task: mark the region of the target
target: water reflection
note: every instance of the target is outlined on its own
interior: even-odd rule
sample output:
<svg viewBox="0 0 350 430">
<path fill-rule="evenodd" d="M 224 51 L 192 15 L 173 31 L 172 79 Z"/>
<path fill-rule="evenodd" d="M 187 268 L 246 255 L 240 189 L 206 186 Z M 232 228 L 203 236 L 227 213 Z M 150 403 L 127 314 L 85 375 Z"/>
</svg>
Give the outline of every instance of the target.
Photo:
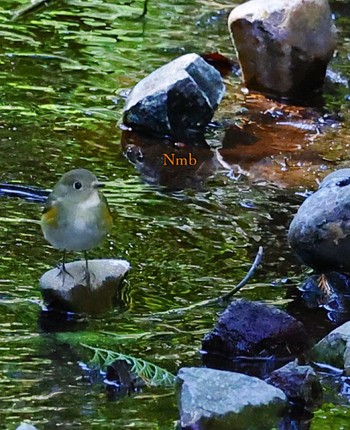
<svg viewBox="0 0 350 430">
<path fill-rule="evenodd" d="M 216 165 L 214 154 L 205 141 L 203 136 L 194 135 L 191 145 L 179 142 L 174 142 L 145 135 L 134 131 L 123 130 L 121 142 L 124 152 L 129 161 L 133 163 L 144 179 L 147 183 L 161 186 L 167 191 L 179 191 L 184 189 L 191 188 L 202 191 L 205 180 L 215 171 Z"/>
</svg>

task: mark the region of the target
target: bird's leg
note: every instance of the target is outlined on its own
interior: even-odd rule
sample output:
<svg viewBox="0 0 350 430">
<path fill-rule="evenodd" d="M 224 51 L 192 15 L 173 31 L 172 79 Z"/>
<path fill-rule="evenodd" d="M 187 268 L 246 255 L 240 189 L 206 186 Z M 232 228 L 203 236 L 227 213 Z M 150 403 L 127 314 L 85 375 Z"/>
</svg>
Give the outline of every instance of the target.
<svg viewBox="0 0 350 430">
<path fill-rule="evenodd" d="M 66 268 L 65 264 L 66 254 L 66 250 L 63 250 L 62 263 L 58 265 L 59 270 L 59 274 L 56 276 L 60 276 L 63 272 L 63 274 L 66 274 L 73 278 L 73 275 L 70 274 Z"/>
<path fill-rule="evenodd" d="M 74 279 L 73 275 L 67 271 L 65 264 L 66 250 L 63 250 L 62 263 L 58 265 L 59 273 L 56 275 L 59 276 L 63 275 L 62 278 L 62 287 L 63 287 L 65 282 L 65 278 L 66 274 L 70 276 L 73 280 Z"/>
<path fill-rule="evenodd" d="M 64 250 L 63 253 L 61 267 L 61 271 L 64 273 L 69 274 L 69 273 L 66 268 L 65 264 L 66 256 L 66 250 Z"/>
<path fill-rule="evenodd" d="M 88 258 L 87 251 L 84 251 L 85 263 L 86 264 L 85 271 L 85 278 L 87 286 L 90 287 L 91 276 L 90 275 L 88 264 Z"/>
<path fill-rule="evenodd" d="M 326 275 L 323 272 L 317 280 L 318 286 L 323 294 L 328 297 L 330 296 L 332 292 L 332 288 L 327 279 Z"/>
</svg>

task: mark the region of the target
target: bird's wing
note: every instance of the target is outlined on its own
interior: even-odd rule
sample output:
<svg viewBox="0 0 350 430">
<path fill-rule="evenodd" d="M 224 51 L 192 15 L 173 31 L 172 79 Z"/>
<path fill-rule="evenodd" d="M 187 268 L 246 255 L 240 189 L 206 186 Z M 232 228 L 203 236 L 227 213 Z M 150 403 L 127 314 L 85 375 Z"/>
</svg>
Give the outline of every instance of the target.
<svg viewBox="0 0 350 430">
<path fill-rule="evenodd" d="M 56 204 L 57 202 L 56 196 L 51 193 L 47 199 L 42 214 L 42 221 L 48 224 L 52 225 L 56 225 L 57 223 L 57 211 L 58 209 Z"/>
</svg>

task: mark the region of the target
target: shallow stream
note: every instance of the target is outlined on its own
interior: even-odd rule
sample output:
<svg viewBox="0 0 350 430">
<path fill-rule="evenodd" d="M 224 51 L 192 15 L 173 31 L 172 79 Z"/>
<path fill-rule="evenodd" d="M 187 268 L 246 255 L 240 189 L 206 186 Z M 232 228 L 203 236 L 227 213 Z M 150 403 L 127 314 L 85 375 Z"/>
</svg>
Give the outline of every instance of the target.
<svg viewBox="0 0 350 430">
<path fill-rule="evenodd" d="M 286 309 L 305 323 L 312 337 L 318 339 L 335 326 L 334 317 L 324 308 L 309 309 L 300 299 L 299 287 L 308 274 L 292 254 L 286 240 L 288 225 L 307 191 L 314 190 L 319 179 L 336 168 L 349 166 L 349 24 L 350 8 L 346 1 L 331 3 L 339 33 L 338 51 L 330 66 L 323 104 L 309 108 L 284 105 L 244 93 L 239 75 L 232 73 L 225 77 L 227 93 L 207 131 L 206 139 L 211 149 L 204 157 L 203 169 L 191 172 L 184 191 L 174 175 L 164 177 L 152 168 L 152 154 L 146 171 L 140 172 L 123 154 L 120 124 L 125 95 L 144 76 L 177 56 L 190 52 L 201 54 L 218 51 L 235 61 L 235 54 L 227 31 L 227 18 L 233 2 L 200 0 L 148 2 L 147 13 L 142 17 L 144 2 L 52 0 L 42 8 L 11 21 L 12 13 L 25 5 L 27 1 L 3 0 L 0 6 L 0 182 L 10 182 L 50 189 L 62 173 L 79 166 L 93 170 L 106 185 L 105 190 L 114 218 L 114 226 L 108 242 L 91 252 L 91 257 L 127 259 L 132 267 L 126 282 L 124 306 L 100 317 L 54 322 L 42 311 L 38 280 L 44 272 L 57 264 L 61 255 L 43 240 L 39 224 L 41 205 L 24 199 L 2 197 L 0 204 L 0 428 L 13 429 L 22 421 L 29 421 L 40 429 L 140 429 L 165 430 L 175 428 L 178 415 L 173 389 L 145 387 L 140 393 L 108 400 L 101 377 L 87 378 L 82 369 L 91 357 L 91 352 L 79 346 L 79 342 L 109 348 L 150 361 L 174 373 L 182 366 L 201 366 L 201 339 L 214 325 L 221 308 L 217 306 L 198 309 L 180 314 L 161 315 L 160 312 L 217 296 L 228 291 L 242 279 L 249 268 L 260 245 L 265 249 L 263 264 L 255 276 L 236 297 L 262 301 Z M 346 428 L 349 413 L 347 397 L 332 393 L 324 407 L 316 412 L 310 429 Z M 236 126 L 255 137 L 254 142 L 235 139 Z"/>
</svg>

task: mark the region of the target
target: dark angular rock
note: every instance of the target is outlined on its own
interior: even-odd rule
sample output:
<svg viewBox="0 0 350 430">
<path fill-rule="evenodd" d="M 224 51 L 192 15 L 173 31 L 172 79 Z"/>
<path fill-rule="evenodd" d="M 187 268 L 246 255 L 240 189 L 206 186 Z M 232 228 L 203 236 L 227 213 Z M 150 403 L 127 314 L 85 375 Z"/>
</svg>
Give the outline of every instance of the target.
<svg viewBox="0 0 350 430">
<path fill-rule="evenodd" d="M 321 404 L 322 400 L 322 386 L 316 374 L 311 366 L 300 366 L 295 362 L 291 362 L 286 365 L 272 372 L 269 377 L 265 379 L 265 382 L 281 389 L 291 401 L 307 408 L 311 409 Z"/>
<path fill-rule="evenodd" d="M 327 0 L 251 0 L 236 7 L 231 13 L 229 19 L 229 26 L 233 41 L 236 47 L 246 86 L 250 89 L 281 97 L 302 98 L 317 90 L 322 86 L 328 62 L 332 57 L 336 42 L 336 31 L 331 18 L 331 12 Z"/>
<path fill-rule="evenodd" d="M 257 359 L 261 358 L 272 359 L 280 358 L 293 357 L 304 352 L 309 346 L 308 336 L 302 324 L 286 313 L 273 307 L 260 303 L 239 300 L 231 303 L 221 315 L 213 331 L 206 335 L 203 341 L 202 348 L 205 354 L 203 358 L 206 364 L 212 367 L 216 357 L 231 360 L 250 357 Z M 228 368 L 225 363 L 222 368 Z"/>
<path fill-rule="evenodd" d="M 123 122 L 127 125 L 137 129 L 144 130 L 163 136 L 170 135 L 178 139 L 184 138 L 192 134 L 192 130 L 202 131 L 211 119 L 225 92 L 225 88 L 219 72 L 196 54 L 188 54 L 178 58 L 154 71 L 135 86 L 127 99 L 123 115 Z"/>
<path fill-rule="evenodd" d="M 179 393 L 180 425 L 183 429 L 220 430 L 224 429 L 245 430 L 270 430 L 278 422 L 280 414 L 286 405 L 286 397 L 282 391 L 257 378 L 237 373 L 204 368 L 181 368 L 177 376 L 177 385 Z"/>
<path fill-rule="evenodd" d="M 318 190 L 303 202 L 289 227 L 288 240 L 291 247 L 305 264 L 322 273 L 334 271 L 339 272 L 350 272 L 350 261 L 349 257 L 350 247 L 350 169 L 340 169 L 327 176 L 321 183 Z"/>
</svg>

